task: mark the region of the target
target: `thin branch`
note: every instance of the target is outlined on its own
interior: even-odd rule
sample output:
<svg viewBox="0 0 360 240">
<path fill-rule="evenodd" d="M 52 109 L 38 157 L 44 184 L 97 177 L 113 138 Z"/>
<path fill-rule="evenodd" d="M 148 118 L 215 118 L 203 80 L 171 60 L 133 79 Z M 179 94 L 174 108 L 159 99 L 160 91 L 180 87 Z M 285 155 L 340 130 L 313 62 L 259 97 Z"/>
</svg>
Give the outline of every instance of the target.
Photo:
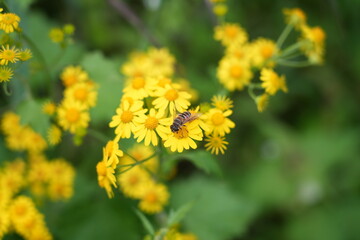
<svg viewBox="0 0 360 240">
<path fill-rule="evenodd" d="M 143 22 L 142 21 L 130 8 L 126 3 L 121 0 L 108 0 L 108 3 L 123 17 L 142 35 L 153 45 L 156 47 L 160 47 L 161 46 L 159 43 L 150 32 Z"/>
</svg>

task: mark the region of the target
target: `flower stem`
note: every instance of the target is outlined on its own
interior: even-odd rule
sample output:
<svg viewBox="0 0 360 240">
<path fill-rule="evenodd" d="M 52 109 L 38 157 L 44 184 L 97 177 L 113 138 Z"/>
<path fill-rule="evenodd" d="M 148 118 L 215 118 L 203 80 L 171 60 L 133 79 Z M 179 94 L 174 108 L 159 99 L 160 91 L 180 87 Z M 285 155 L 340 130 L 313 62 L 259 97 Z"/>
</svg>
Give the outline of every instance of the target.
<svg viewBox="0 0 360 240">
<path fill-rule="evenodd" d="M 278 49 L 281 49 L 282 44 L 283 44 L 288 36 L 292 30 L 293 29 L 293 25 L 291 24 L 287 24 L 283 31 L 279 37 L 277 41 L 276 45 Z"/>
<path fill-rule="evenodd" d="M 92 129 L 89 128 L 87 131 L 89 135 L 90 135 L 100 141 L 106 143 L 110 140 L 109 139 L 107 136 L 100 132 L 96 130 Z"/>
<path fill-rule="evenodd" d="M 7 82 L 3 83 L 3 88 L 5 95 L 10 96 L 11 96 L 11 92 L 12 93 L 10 90 Z"/>
<path fill-rule="evenodd" d="M 304 67 L 314 65 L 311 62 L 307 61 L 292 61 L 282 60 L 278 60 L 278 64 L 281 65 L 291 67 Z"/>
<path fill-rule="evenodd" d="M 303 46 L 303 41 L 300 41 L 288 47 L 281 52 L 280 53 L 277 57 L 278 59 L 281 58 L 282 58 L 289 55 L 293 53 Z"/>
</svg>

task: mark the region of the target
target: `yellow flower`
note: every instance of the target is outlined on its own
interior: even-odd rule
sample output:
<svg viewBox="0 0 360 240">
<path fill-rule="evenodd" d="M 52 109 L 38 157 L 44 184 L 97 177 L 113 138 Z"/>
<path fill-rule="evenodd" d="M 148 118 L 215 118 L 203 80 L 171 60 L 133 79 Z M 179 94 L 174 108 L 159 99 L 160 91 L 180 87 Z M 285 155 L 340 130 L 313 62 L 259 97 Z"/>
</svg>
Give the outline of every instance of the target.
<svg viewBox="0 0 360 240">
<path fill-rule="evenodd" d="M 213 11 L 215 15 L 220 16 L 220 17 L 225 15 L 228 11 L 228 8 L 226 4 L 217 4 L 213 7 Z"/>
<path fill-rule="evenodd" d="M 0 82 L 7 82 L 12 78 L 13 74 L 13 70 L 11 68 L 7 67 L 0 67 Z"/>
<path fill-rule="evenodd" d="M 45 193 L 45 184 L 47 184 L 51 174 L 49 170 L 50 169 L 49 164 L 49 162 L 45 160 L 40 160 L 35 163 L 31 163 L 29 166 L 28 174 L 27 175 L 27 179 L 29 183 L 31 192 L 36 196 L 41 197 L 43 197 Z"/>
<path fill-rule="evenodd" d="M 235 43 L 237 44 L 232 44 L 226 48 L 226 56 L 235 58 L 242 61 L 248 62 L 251 58 L 251 45 L 249 44 L 241 44 Z"/>
<path fill-rule="evenodd" d="M 246 61 L 242 61 L 232 57 L 224 57 L 220 62 L 219 66 L 217 70 L 217 76 L 219 80 L 229 91 L 242 90 L 245 86 L 249 84 L 253 76 L 250 67 L 249 63 Z"/>
<path fill-rule="evenodd" d="M 80 103 L 73 101 L 69 100 L 69 101 L 62 102 L 57 111 L 58 115 L 58 122 L 61 127 L 65 130 L 69 130 L 70 132 L 74 134 L 77 130 L 86 128 L 88 127 L 88 123 L 90 119 L 89 113 L 85 111 L 86 109 Z"/>
<path fill-rule="evenodd" d="M 274 62 L 270 61 L 271 58 L 277 54 L 278 50 L 276 46 L 275 42 L 269 39 L 261 38 L 260 38 L 256 40 L 251 44 L 252 57 L 252 61 L 254 66 L 260 68 L 265 64 L 266 65 L 274 65 Z"/>
<path fill-rule="evenodd" d="M 219 26 L 215 27 L 215 33 L 214 38 L 219 41 L 225 46 L 228 46 L 232 44 L 244 44 L 248 39 L 248 35 L 246 31 L 241 27 L 237 24 L 231 23 L 226 23 Z"/>
<path fill-rule="evenodd" d="M 37 133 L 32 129 L 30 127 L 26 126 L 23 131 L 22 134 L 22 141 L 24 141 L 25 149 L 31 152 L 40 152 L 46 149 L 48 146 L 45 140 L 41 135 Z"/>
<path fill-rule="evenodd" d="M 80 66 L 68 66 L 62 72 L 60 77 L 65 87 L 69 87 L 75 84 L 75 83 L 84 82 L 88 80 L 89 80 L 88 75 L 85 71 L 84 72 Z"/>
<path fill-rule="evenodd" d="M 10 33 L 16 31 L 14 30 L 18 29 L 18 25 L 20 21 L 20 17 L 13 13 L 3 13 L 5 14 L 0 14 L 0 29 L 4 30 L 6 33 Z"/>
<path fill-rule="evenodd" d="M 170 86 L 172 85 L 167 85 L 163 88 L 159 88 L 155 91 L 154 95 L 156 98 L 152 103 L 156 109 L 165 114 L 170 112 L 170 115 L 174 115 L 175 111 L 180 112 L 184 112 L 190 105 L 190 101 L 191 95 L 184 91 L 181 91 L 176 88 L 176 85 Z"/>
<path fill-rule="evenodd" d="M 201 141 L 203 138 L 203 133 L 199 125 L 200 125 L 200 119 L 196 119 L 190 122 L 189 122 L 182 126 L 178 132 L 171 132 L 169 133 L 167 138 L 165 138 L 164 146 L 169 147 L 172 152 L 181 152 L 185 149 L 190 149 L 190 148 L 194 149 L 198 148 L 194 140 Z"/>
<path fill-rule="evenodd" d="M 119 149 L 119 146 L 117 141 L 116 141 L 117 139 L 113 140 L 108 141 L 104 149 L 105 153 L 104 152 L 105 156 L 107 156 L 109 164 L 111 164 L 111 166 L 114 170 L 115 169 L 119 162 L 119 157 L 122 157 L 123 155 L 123 151 Z"/>
<path fill-rule="evenodd" d="M 283 10 L 283 14 L 284 13 L 286 19 L 285 19 L 287 24 L 291 24 L 295 25 L 295 27 L 299 28 L 303 25 L 306 24 L 306 14 L 299 8 L 295 8 L 289 9 L 287 8 Z"/>
<path fill-rule="evenodd" d="M 49 145 L 58 145 L 56 144 L 60 143 L 62 135 L 61 129 L 56 126 L 57 125 L 53 125 L 49 128 L 48 133 L 48 135 L 47 135 L 49 143 L 51 144 Z"/>
<path fill-rule="evenodd" d="M 67 88 L 66 89 L 64 93 L 66 99 L 73 99 L 73 100 L 78 102 L 83 105 L 85 109 L 87 109 L 96 105 L 97 97 L 97 93 L 94 88 L 95 88 L 95 86 L 86 82 L 79 82 L 74 84 Z"/>
<path fill-rule="evenodd" d="M 134 138 L 137 138 L 137 142 L 140 142 L 144 140 L 144 143 L 147 147 L 150 143 L 154 146 L 158 146 L 158 138 L 157 134 L 162 138 L 166 137 L 168 132 L 171 131 L 169 127 L 171 123 L 171 119 L 163 117 L 163 113 L 159 111 L 159 112 L 152 108 L 149 113 L 150 114 L 146 115 L 139 116 L 135 118 L 136 125 L 134 128 Z"/>
<path fill-rule="evenodd" d="M 168 49 L 164 48 L 156 49 L 158 48 L 150 48 L 148 51 L 148 56 L 150 63 L 150 70 L 149 75 L 152 76 L 163 76 L 167 77 L 168 76 L 172 76 L 174 71 L 175 58 L 169 53 Z"/>
<path fill-rule="evenodd" d="M 136 101 L 132 104 L 131 105 L 129 101 L 125 100 L 117 109 L 116 111 L 116 115 L 112 117 L 112 121 L 108 124 L 111 128 L 116 127 L 115 132 L 115 134 L 121 138 L 130 138 L 132 132 L 133 134 L 136 126 L 134 122 L 135 117 L 141 116 L 145 114 L 147 110 L 143 108 L 143 102 L 141 101 Z"/>
<path fill-rule="evenodd" d="M 42 110 L 45 114 L 52 115 L 54 114 L 56 110 L 56 106 L 54 102 L 52 101 L 48 101 L 44 103 L 42 107 Z"/>
<path fill-rule="evenodd" d="M 23 49 L 25 50 L 20 50 L 19 53 L 19 59 L 22 61 L 26 61 L 32 57 L 32 54 L 30 50 L 28 49 Z"/>
<path fill-rule="evenodd" d="M 218 109 L 214 108 L 216 109 L 210 109 L 208 113 L 205 114 L 207 118 L 206 123 L 209 129 L 206 134 L 208 134 L 212 133 L 218 135 L 223 136 L 226 134 L 230 133 L 230 128 L 234 128 L 235 127 L 235 123 L 228 118 L 227 117 L 231 115 L 232 111 L 230 110 L 222 111 Z"/>
<path fill-rule="evenodd" d="M 3 44 L 2 49 L 1 51 L 0 49 L 0 65 L 7 65 L 9 62 L 14 63 L 18 61 L 19 59 L 19 50 L 14 47 L 16 46 L 14 46 L 11 48 L 9 48 L 9 45 L 6 45 L 6 48 Z"/>
<path fill-rule="evenodd" d="M 3 239 L 3 236 L 9 232 L 10 228 L 10 220 L 9 215 L 6 209 L 4 209 L 0 208 L 1 213 L 0 216 L 0 239 Z"/>
<path fill-rule="evenodd" d="M 149 76 L 150 68 L 151 68 L 151 64 L 148 57 L 146 53 L 140 52 L 133 52 L 130 56 L 130 57 L 129 61 L 122 65 L 121 70 L 122 73 L 126 76 L 130 78 L 140 77 L 144 77 Z"/>
<path fill-rule="evenodd" d="M 62 29 L 58 28 L 52 28 L 49 33 L 49 36 L 51 40 L 55 43 L 59 43 L 64 41 L 64 31 L 63 33 Z"/>
<path fill-rule="evenodd" d="M 124 94 L 128 96 L 130 96 L 136 99 L 142 99 L 149 96 L 151 94 L 152 90 L 152 86 L 148 78 L 140 77 L 134 77 L 127 80 L 126 86 L 123 90 Z"/>
<path fill-rule="evenodd" d="M 2 117 L 1 122 L 1 130 L 6 134 L 11 134 L 14 130 L 19 128 L 20 126 L 20 117 L 16 114 L 12 112 L 5 112 Z"/>
<path fill-rule="evenodd" d="M 169 198 L 169 194 L 166 186 L 162 184 L 157 184 L 151 183 L 143 187 L 141 200 L 139 204 L 139 208 L 143 211 L 147 213 L 152 214 L 157 213 L 162 211 L 165 204 L 166 205 L 167 203 Z"/>
<path fill-rule="evenodd" d="M 11 221 L 16 230 L 23 228 L 24 221 L 36 213 L 36 209 L 34 204 L 30 197 L 23 196 L 19 196 L 12 200 L 12 201 L 9 207 L 9 213 Z"/>
<path fill-rule="evenodd" d="M 141 161 L 145 159 L 147 159 L 146 161 L 141 164 L 141 167 L 145 169 L 154 173 L 156 173 L 158 169 L 159 164 L 159 160 L 157 156 L 152 157 L 152 158 L 148 159 L 151 156 L 153 156 L 155 152 L 154 148 L 150 146 L 146 146 L 142 144 L 135 144 L 133 147 L 128 150 L 128 152 L 131 157 L 127 156 L 122 157 L 120 161 L 120 165 L 123 165 L 130 164 L 134 163 L 134 159 L 137 161 Z"/>
<path fill-rule="evenodd" d="M 267 94 L 263 94 L 261 95 L 257 97 L 256 96 L 256 101 L 258 112 L 263 112 L 266 108 L 268 104 L 269 100 L 269 95 Z"/>
<path fill-rule="evenodd" d="M 169 77 L 157 76 L 159 77 L 154 77 L 154 80 L 153 81 L 155 82 L 154 86 L 155 88 L 159 87 L 161 88 L 165 88 L 166 85 L 170 85 L 172 82 L 172 81 Z"/>
<path fill-rule="evenodd" d="M 193 103 L 197 102 L 199 98 L 199 94 L 197 90 L 191 87 L 190 83 L 187 79 L 181 78 L 176 80 L 177 84 L 180 86 L 179 90 L 184 91 L 190 94 L 191 98 L 190 97 L 190 102 Z"/>
<path fill-rule="evenodd" d="M 113 198 L 114 194 L 111 186 L 114 186 L 116 189 L 116 179 L 114 175 L 115 171 L 111 166 L 111 162 L 110 164 L 108 160 L 104 153 L 104 157 L 102 161 L 98 162 L 96 169 L 98 177 L 98 183 L 100 187 L 105 188 L 106 191 L 109 198 Z"/>
<path fill-rule="evenodd" d="M 211 100 L 212 101 L 212 105 L 216 108 L 223 111 L 230 109 L 233 107 L 233 101 L 229 98 L 225 96 L 217 95 L 218 96 L 213 96 Z"/>
<path fill-rule="evenodd" d="M 325 43 L 326 35 L 322 28 L 320 27 L 312 27 L 304 26 L 301 28 L 302 32 L 302 36 L 304 40 L 305 38 L 305 42 L 302 49 L 304 53 L 308 58 L 310 62 L 317 64 L 322 63 L 323 59 L 324 51 L 324 47 Z"/>
<path fill-rule="evenodd" d="M 207 143 L 205 145 L 206 150 L 210 151 L 212 155 L 213 154 L 215 153 L 217 155 L 219 154 L 219 150 L 223 155 L 227 147 L 225 146 L 229 143 L 226 141 L 225 142 L 225 137 L 213 134 L 214 135 L 209 135 L 205 140 Z"/>
<path fill-rule="evenodd" d="M 287 92 L 288 91 L 285 80 L 285 76 L 281 76 L 281 77 L 274 71 L 271 69 L 267 68 L 263 68 L 261 71 L 260 76 L 260 80 L 264 81 L 263 82 L 261 85 L 265 90 L 265 92 L 271 95 L 273 95 L 280 89 L 285 92 Z"/>
<path fill-rule="evenodd" d="M 36 224 L 34 228 L 32 228 L 28 239 L 35 239 L 48 240 L 52 240 L 53 238 L 49 231 L 45 225 L 44 221 L 42 220 L 43 218 L 42 214 L 41 216 L 41 220 L 39 224 Z"/>
<path fill-rule="evenodd" d="M 126 168 L 122 168 L 120 169 L 126 172 L 124 172 L 119 174 L 118 177 L 118 182 L 121 189 L 123 193 L 127 196 L 131 198 L 141 198 L 142 194 L 142 189 L 146 186 L 153 182 L 148 172 L 140 167 L 141 166 L 136 166 L 126 171 Z"/>
<path fill-rule="evenodd" d="M 63 32 L 68 35 L 72 35 L 73 34 L 75 30 L 75 26 L 72 24 L 67 24 L 63 26 Z"/>
</svg>

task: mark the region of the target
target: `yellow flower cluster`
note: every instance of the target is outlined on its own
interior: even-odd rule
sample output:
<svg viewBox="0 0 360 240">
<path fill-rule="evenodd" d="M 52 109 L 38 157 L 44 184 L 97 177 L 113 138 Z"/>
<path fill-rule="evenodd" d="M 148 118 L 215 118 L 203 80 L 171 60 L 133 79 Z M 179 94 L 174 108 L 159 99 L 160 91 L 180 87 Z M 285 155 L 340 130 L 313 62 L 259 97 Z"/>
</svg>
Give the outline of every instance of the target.
<svg viewBox="0 0 360 240">
<path fill-rule="evenodd" d="M 89 77 L 87 73 L 79 66 L 68 66 L 63 71 L 60 77 L 65 87 L 64 96 L 58 107 L 52 102 L 46 102 L 43 107 L 44 112 L 50 115 L 56 114 L 57 124 L 64 130 L 66 130 L 73 134 L 80 136 L 86 131 L 90 120 L 89 110 L 96 105 L 97 99 L 97 86 Z M 52 136 L 50 143 L 57 143 L 56 138 L 57 136 L 61 136 L 61 132 L 54 124 L 49 131 L 49 136 Z"/>
<path fill-rule="evenodd" d="M 7 37 L 5 41 L 2 41 L 0 52 L 0 82 L 8 82 L 12 77 L 14 73 L 14 67 L 10 65 L 20 61 L 25 61 L 31 58 L 32 55 L 29 49 L 19 49 L 14 46 L 10 46 L 6 43 L 12 42 L 11 38 Z M 0 13 L 0 30 L 3 30 L 6 35 L 15 31 L 20 29 L 19 28 L 20 17 L 13 13 Z M 0 8 L 0 12 L 4 11 Z"/>
<path fill-rule="evenodd" d="M 28 187 L 32 195 L 37 198 L 48 197 L 53 200 L 66 200 L 72 196 L 73 190 L 74 169 L 64 159 L 57 159 L 48 161 L 44 155 L 39 153 L 29 153 L 28 159 L 28 163 L 21 159 L 16 159 L 11 162 L 7 162 L 0 170 L 0 239 L 6 234 L 14 231 L 19 234 L 25 239 L 53 239 L 44 222 L 44 217 L 36 208 L 32 199 L 24 195 L 18 195 Z"/>
<path fill-rule="evenodd" d="M 166 49 L 151 49 L 145 54 L 138 53 L 131 55 L 130 61 L 125 63 L 121 68 L 127 79 L 120 102 L 115 114 L 109 124 L 114 130 L 115 138 L 107 143 L 103 150 L 103 157 L 96 167 L 99 186 L 105 189 L 109 198 L 114 197 L 113 188 L 119 188 L 126 197 L 139 200 L 139 208 L 146 213 L 154 214 L 162 211 L 169 198 L 169 193 L 166 185 L 160 183 L 157 176 L 159 161 L 153 146 L 163 145 L 172 152 L 182 152 L 189 149 L 196 149 L 198 145 L 197 141 L 202 141 L 206 135 L 206 149 L 215 154 L 224 153 L 227 143 L 225 137 L 235 125 L 229 118 L 232 113 L 233 101 L 223 96 L 214 96 L 212 106 L 200 112 L 199 107 L 190 109 L 191 89 L 185 79 L 178 82 L 173 81 L 174 59 Z M 122 139 L 134 138 L 139 143 L 125 153 L 118 147 Z M 155 53 L 157 53 L 157 64 L 154 63 Z M 148 64 L 153 64 L 151 68 L 144 68 Z"/>
<path fill-rule="evenodd" d="M 34 131 L 30 126 L 26 125 L 21 125 L 20 121 L 20 117 L 16 114 L 12 112 L 7 112 L 3 114 L 1 125 L 1 129 L 5 136 L 5 141 L 8 148 L 15 151 L 27 151 L 30 153 L 37 153 L 41 152 L 47 148 L 47 143 L 43 137 L 39 134 Z"/>
<path fill-rule="evenodd" d="M 66 24 L 61 28 L 52 28 L 49 33 L 50 40 L 51 39 L 54 43 L 58 43 L 64 46 L 68 43 L 72 42 L 72 38 L 71 38 L 75 31 L 75 29 L 74 25 L 70 24 Z"/>
<path fill-rule="evenodd" d="M 287 25 L 277 42 L 266 38 L 259 38 L 249 42 L 247 31 L 238 24 L 225 22 L 215 27 L 214 38 L 219 41 L 225 48 L 225 53 L 219 64 L 217 71 L 217 76 L 221 84 L 229 91 L 242 90 L 248 86 L 250 95 L 256 103 L 260 113 L 266 108 L 269 97 L 275 94 L 279 90 L 287 92 L 285 76 L 279 76 L 273 69 L 278 65 L 282 65 L 296 67 L 301 67 L 322 62 L 324 49 L 325 32 L 319 27 L 310 27 L 306 25 L 306 16 L 301 9 L 295 8 L 293 9 L 285 9 L 284 13 Z M 293 28 L 297 30 L 301 31 L 302 36 L 299 41 L 284 49 L 280 48 Z M 254 71 L 260 71 L 260 82 L 253 79 L 254 75 Z M 305 61 L 293 61 L 293 59 L 298 59 L 300 54 L 304 56 L 308 59 Z M 253 90 L 263 91 L 263 93 L 256 95 Z"/>
</svg>

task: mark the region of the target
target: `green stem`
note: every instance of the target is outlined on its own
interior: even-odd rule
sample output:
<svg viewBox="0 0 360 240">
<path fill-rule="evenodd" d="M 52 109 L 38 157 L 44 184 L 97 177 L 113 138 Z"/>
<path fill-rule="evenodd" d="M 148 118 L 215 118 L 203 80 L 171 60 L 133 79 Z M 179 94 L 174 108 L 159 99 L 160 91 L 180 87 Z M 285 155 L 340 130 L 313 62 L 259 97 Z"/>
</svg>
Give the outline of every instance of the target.
<svg viewBox="0 0 360 240">
<path fill-rule="evenodd" d="M 277 59 L 282 58 L 289 55 L 293 53 L 299 49 L 303 46 L 303 41 L 299 41 L 301 42 L 296 42 L 295 44 L 291 45 L 282 51 L 280 53 L 278 56 L 276 56 Z"/>
<path fill-rule="evenodd" d="M 36 45 L 26 34 L 22 33 L 22 36 L 26 42 L 27 42 L 30 47 L 38 57 L 43 66 L 45 70 L 45 72 L 49 81 L 49 85 L 50 85 L 52 77 L 51 78 L 51 73 L 47 64 L 44 56 Z"/>
<path fill-rule="evenodd" d="M 255 101 L 257 96 L 255 95 L 254 90 L 254 86 L 255 85 L 251 84 L 248 86 L 248 93 L 253 100 Z"/>
<path fill-rule="evenodd" d="M 119 173 L 119 174 L 124 173 L 128 171 L 134 167 L 142 164 L 143 163 L 156 156 L 156 153 L 155 153 L 148 157 L 140 161 L 139 161 L 133 157 L 133 156 L 128 153 L 124 151 L 124 153 L 134 160 L 136 162 L 131 164 L 120 165 L 119 168 L 124 167 L 130 167 L 120 172 Z M 148 168 L 144 167 L 144 169 L 150 173 L 151 175 L 153 174 Z"/>
<path fill-rule="evenodd" d="M 10 90 L 7 82 L 4 82 L 3 84 L 3 88 L 5 95 L 10 96 L 11 96 L 11 92 L 12 93 Z"/>
<path fill-rule="evenodd" d="M 88 134 L 102 142 L 106 143 L 110 140 L 109 139 L 107 136 L 100 132 L 96 130 L 92 129 L 89 129 L 87 130 Z"/>
<path fill-rule="evenodd" d="M 288 36 L 292 30 L 293 29 L 293 25 L 291 24 L 287 24 L 285 28 L 279 37 L 276 44 L 278 49 L 281 49 L 282 44 L 283 44 Z"/>
<path fill-rule="evenodd" d="M 314 64 L 308 61 L 290 61 L 282 60 L 278 60 L 277 64 L 278 63 L 280 65 L 291 67 L 304 67 L 314 65 Z"/>
</svg>

